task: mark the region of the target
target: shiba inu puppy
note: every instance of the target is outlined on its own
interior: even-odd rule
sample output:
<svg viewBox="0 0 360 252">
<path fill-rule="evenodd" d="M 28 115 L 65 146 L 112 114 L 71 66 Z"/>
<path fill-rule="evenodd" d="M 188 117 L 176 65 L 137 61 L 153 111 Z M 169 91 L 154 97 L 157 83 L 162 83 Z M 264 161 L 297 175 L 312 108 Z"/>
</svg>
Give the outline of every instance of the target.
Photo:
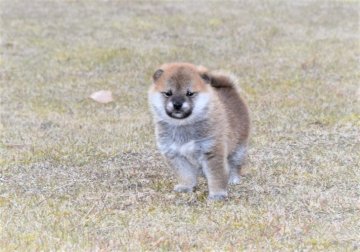
<svg viewBox="0 0 360 252">
<path fill-rule="evenodd" d="M 236 184 L 240 182 L 239 172 L 245 158 L 250 125 L 249 115 L 247 107 L 237 91 L 235 85 L 234 80 L 231 76 L 217 72 L 210 72 L 205 68 L 186 63 L 170 63 L 160 67 L 153 75 L 153 82 L 148 93 L 149 103 L 154 117 L 157 142 L 158 148 L 174 169 L 179 181 L 174 190 L 178 192 L 192 192 L 197 183 L 197 176 L 203 172 L 208 182 L 209 200 L 221 200 L 227 198 L 227 183 Z"/>
</svg>

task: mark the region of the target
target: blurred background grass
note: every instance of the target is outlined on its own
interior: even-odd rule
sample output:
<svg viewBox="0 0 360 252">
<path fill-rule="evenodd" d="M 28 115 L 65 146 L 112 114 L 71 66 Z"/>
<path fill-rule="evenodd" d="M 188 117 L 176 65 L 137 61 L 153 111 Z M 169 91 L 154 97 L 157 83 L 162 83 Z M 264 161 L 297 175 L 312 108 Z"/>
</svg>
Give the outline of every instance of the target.
<svg viewBox="0 0 360 252">
<path fill-rule="evenodd" d="M 359 2 L 354 1 L 131 1 L 19 1 L 1 0 L 1 52 L 0 71 L 1 93 L 0 247 L 4 250 L 179 250 L 242 250 L 309 250 L 339 250 L 359 248 L 359 180 L 360 125 L 359 106 Z M 163 62 L 186 61 L 211 68 L 231 71 L 239 77 L 239 85 L 251 109 L 253 129 L 247 173 L 241 185 L 232 187 L 230 202 L 209 206 L 205 201 L 206 186 L 202 180 L 200 190 L 192 195 L 177 195 L 171 192 L 172 176 L 156 150 L 151 117 L 148 111 L 146 95 L 153 71 Z M 111 90 L 116 98 L 113 103 L 102 105 L 87 98 L 91 93 L 101 89 Z"/>
</svg>

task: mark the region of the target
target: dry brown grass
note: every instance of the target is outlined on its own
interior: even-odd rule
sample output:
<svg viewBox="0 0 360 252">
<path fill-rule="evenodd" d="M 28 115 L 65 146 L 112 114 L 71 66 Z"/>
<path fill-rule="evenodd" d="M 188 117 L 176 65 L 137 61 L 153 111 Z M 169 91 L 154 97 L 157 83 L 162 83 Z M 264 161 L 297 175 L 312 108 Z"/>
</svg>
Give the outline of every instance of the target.
<svg viewBox="0 0 360 252">
<path fill-rule="evenodd" d="M 237 250 L 261 251 L 360 250 L 360 183 L 359 34 L 359 3 L 355 1 L 281 1 L 263 2 L 247 1 L 201 2 L 183 1 L 179 2 L 71 1 L 24 1 L 2 0 L 1 5 L 1 55 L 0 70 L 1 92 L 0 251 L 47 250 L 103 250 Z M 171 193 L 174 180 L 155 148 L 153 129 L 147 106 L 146 93 L 152 72 L 159 64 L 171 61 L 188 61 L 215 69 L 224 69 L 235 73 L 252 112 L 253 131 L 247 169 L 241 185 L 230 187 L 230 201 L 211 204 L 206 201 L 206 184 L 202 179 L 199 191 L 189 195 Z M 115 95 L 115 103 L 100 105 L 86 98 L 90 93 L 100 89 L 110 89 Z"/>
</svg>

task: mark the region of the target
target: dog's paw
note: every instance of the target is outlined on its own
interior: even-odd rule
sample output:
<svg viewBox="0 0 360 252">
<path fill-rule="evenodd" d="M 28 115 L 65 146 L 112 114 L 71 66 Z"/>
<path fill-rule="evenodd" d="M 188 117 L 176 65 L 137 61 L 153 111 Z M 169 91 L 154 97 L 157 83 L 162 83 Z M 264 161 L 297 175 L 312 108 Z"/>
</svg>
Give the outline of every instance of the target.
<svg viewBox="0 0 360 252">
<path fill-rule="evenodd" d="M 231 175 L 229 179 L 228 184 L 232 185 L 236 185 L 240 184 L 240 177 L 237 175 Z"/>
<path fill-rule="evenodd" d="M 179 185 L 181 184 L 177 185 L 174 187 L 174 191 L 177 192 L 182 193 L 186 193 L 193 192 L 194 191 L 194 187 L 187 186 L 185 185 Z"/>
<path fill-rule="evenodd" d="M 223 201 L 227 199 L 228 197 L 228 196 L 227 192 L 223 192 L 219 193 L 215 193 L 209 194 L 208 199 L 210 201 Z"/>
</svg>

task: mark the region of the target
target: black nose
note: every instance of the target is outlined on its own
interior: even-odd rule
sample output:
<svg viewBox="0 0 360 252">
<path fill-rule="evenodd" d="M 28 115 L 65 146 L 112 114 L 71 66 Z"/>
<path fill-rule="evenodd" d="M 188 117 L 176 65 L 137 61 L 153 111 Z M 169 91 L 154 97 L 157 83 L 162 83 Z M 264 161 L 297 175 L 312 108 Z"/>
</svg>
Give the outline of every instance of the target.
<svg viewBox="0 0 360 252">
<path fill-rule="evenodd" d="M 183 103 L 178 101 L 174 101 L 173 104 L 174 109 L 176 110 L 180 110 L 183 104 Z"/>
</svg>

